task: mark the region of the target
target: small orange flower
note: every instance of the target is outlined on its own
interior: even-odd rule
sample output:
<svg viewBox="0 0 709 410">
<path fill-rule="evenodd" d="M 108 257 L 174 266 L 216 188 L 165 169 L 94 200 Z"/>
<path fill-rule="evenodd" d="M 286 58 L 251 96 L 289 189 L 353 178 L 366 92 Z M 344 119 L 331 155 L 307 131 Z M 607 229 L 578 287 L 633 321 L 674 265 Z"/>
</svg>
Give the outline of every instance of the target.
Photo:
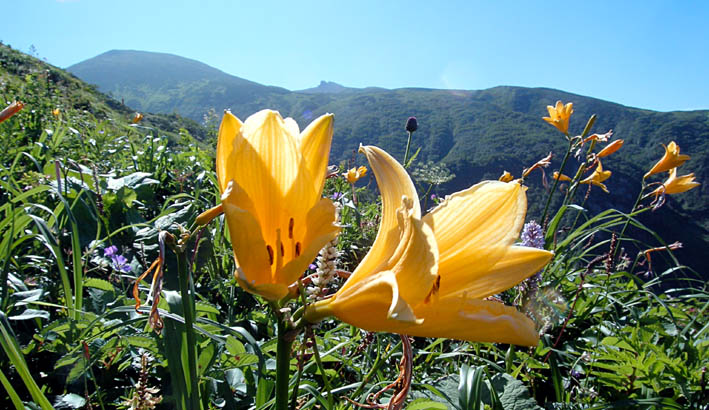
<svg viewBox="0 0 709 410">
<path fill-rule="evenodd" d="M 0 112 L 0 123 L 4 122 L 6 120 L 14 115 L 18 112 L 24 107 L 24 103 L 20 101 L 15 101 L 8 106 Z"/>
<path fill-rule="evenodd" d="M 624 142 L 624 140 L 622 139 L 618 139 L 609 144 L 600 151 L 596 156 L 600 158 L 608 156 L 614 153 L 619 150 L 622 146 Z"/>
<path fill-rule="evenodd" d="M 52 111 L 52 115 L 56 117 L 58 117 L 60 114 L 60 110 L 57 108 L 56 108 Z"/>
<path fill-rule="evenodd" d="M 366 175 L 368 169 L 364 166 L 360 166 L 359 168 L 352 168 L 343 174 L 346 178 L 349 183 L 353 184 Z"/>
<path fill-rule="evenodd" d="M 679 166 L 691 158 L 687 155 L 680 155 L 680 148 L 673 140 L 666 146 L 662 145 L 665 149 L 665 155 L 645 174 L 644 179 L 651 175 L 663 172 Z"/>
<path fill-rule="evenodd" d="M 555 171 L 553 174 L 553 179 L 561 181 L 571 181 L 571 178 L 564 174 L 559 174 L 559 172 Z"/>
<path fill-rule="evenodd" d="M 600 160 L 596 169 L 591 175 L 580 182 L 582 184 L 589 184 L 597 186 L 603 189 L 604 192 L 609 193 L 608 189 L 602 182 L 608 179 L 611 175 L 611 171 L 604 171 L 601 164 Z"/>
<path fill-rule="evenodd" d="M 132 120 L 132 123 L 135 124 L 139 123 L 143 118 L 143 115 L 140 113 L 136 112 Z"/>
<path fill-rule="evenodd" d="M 502 182 L 509 182 L 513 180 L 515 178 L 509 172 L 505 170 L 498 180 Z"/>
<path fill-rule="evenodd" d="M 561 101 L 557 101 L 555 106 L 547 106 L 549 117 L 543 117 L 543 119 L 552 125 L 565 134 L 569 134 L 568 133 L 569 118 L 573 112 L 573 103 L 567 103 L 565 106 Z"/>
<path fill-rule="evenodd" d="M 694 181 L 695 177 L 693 172 L 683 176 L 677 177 L 677 168 L 672 168 L 669 172 L 669 177 L 661 186 L 651 193 L 657 196 L 663 194 L 676 194 L 685 192 L 694 188 L 700 185 L 700 183 Z"/>
</svg>

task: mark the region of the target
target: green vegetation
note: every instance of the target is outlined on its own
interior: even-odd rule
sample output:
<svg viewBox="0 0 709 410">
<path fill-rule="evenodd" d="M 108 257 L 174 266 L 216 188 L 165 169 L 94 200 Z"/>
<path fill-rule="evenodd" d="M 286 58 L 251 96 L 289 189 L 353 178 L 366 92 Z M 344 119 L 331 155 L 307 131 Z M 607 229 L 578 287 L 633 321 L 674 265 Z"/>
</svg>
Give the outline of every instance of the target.
<svg viewBox="0 0 709 410">
<path fill-rule="evenodd" d="M 148 114 L 138 125 L 130 125 L 133 112 L 59 69 L 0 45 L 0 93 L 5 101 L 22 100 L 27 107 L 0 125 L 0 139 L 6 149 L 0 153 L 0 380 L 5 408 L 163 408 L 210 409 L 273 408 L 276 391 L 279 318 L 269 314 L 269 304 L 241 290 L 233 277 L 235 262 L 222 216 L 203 227 L 194 226 L 196 216 L 219 202 L 212 141 L 200 142 L 214 133 L 180 117 Z M 614 130 L 627 144 L 603 163 L 613 174 L 607 183 L 610 196 L 594 187 L 586 201 L 586 186 L 548 191 L 541 186 L 537 169 L 527 178 L 530 212 L 541 217 L 548 192 L 554 193 L 543 243 L 557 255 L 541 274 L 535 293 L 528 284 L 498 296 L 533 317 L 543 335 L 537 347 L 529 349 L 500 344 L 417 338 L 412 342 L 412 385 L 406 404 L 407 409 L 624 408 L 705 408 L 709 403 L 706 369 L 709 364 L 709 293 L 704 282 L 682 265 L 698 262 L 666 247 L 668 242 L 685 241 L 685 251 L 706 242 L 706 185 L 670 198 L 658 211 L 634 206 L 644 172 L 663 154 L 658 144 L 675 140 L 692 158 L 680 173 L 694 172 L 703 184 L 707 179 L 707 112 L 659 113 L 630 109 L 549 90 L 502 88 L 476 92 L 402 90 L 345 95 L 287 93 L 270 102 L 285 114 L 331 111 L 337 114 L 332 162 L 343 160 L 337 176 L 329 179 L 324 192 L 342 206 L 337 267 L 351 272 L 366 253 L 376 234 L 381 206 L 371 178 L 350 186 L 340 174 L 363 160 L 352 156 L 359 142 L 377 144 L 402 159 L 406 142 L 404 121 L 415 114 L 420 122 L 411 146 L 423 148 L 411 168 L 422 167 L 419 191 L 441 194 L 472 185 L 484 177 L 495 179 L 506 169 L 516 176 L 553 150 L 555 157 L 547 173 L 557 168 L 571 144 L 539 118 L 556 99 L 573 100 L 575 107 L 570 129 L 581 130 L 592 112 L 600 116 L 593 130 Z M 348 399 L 363 403 L 398 378 L 404 343 L 397 335 L 365 332 L 332 319 L 294 335 L 285 394 L 293 408 L 356 408 Z M 143 305 L 136 310 L 133 294 L 135 280 L 162 256 L 166 266 L 161 280 L 141 279 L 136 286 Z M 572 155 L 563 172 L 572 175 L 579 166 L 594 164 L 587 144 L 578 160 Z M 257 101 L 233 110 L 243 117 L 261 107 Z M 400 385 L 383 392 L 378 402 L 386 404 Z M 652 249 L 653 272 L 639 250 Z M 664 232 L 652 227 L 652 220 L 662 219 Z M 681 235 L 697 235 L 692 243 Z M 456 178 L 436 187 L 453 173 Z M 162 321 L 162 331 L 150 326 Z"/>
</svg>

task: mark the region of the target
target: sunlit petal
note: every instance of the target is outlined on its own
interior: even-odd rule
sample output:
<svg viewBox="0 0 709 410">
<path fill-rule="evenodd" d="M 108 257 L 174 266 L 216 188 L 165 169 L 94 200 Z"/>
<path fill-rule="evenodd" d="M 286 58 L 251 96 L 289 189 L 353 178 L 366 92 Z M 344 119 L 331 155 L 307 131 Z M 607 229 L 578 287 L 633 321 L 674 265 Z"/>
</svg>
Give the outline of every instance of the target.
<svg viewBox="0 0 709 410">
<path fill-rule="evenodd" d="M 401 207 L 403 197 L 411 199 L 418 197 L 413 183 L 403 167 L 392 157 L 384 151 L 374 146 L 362 146 L 359 151 L 365 154 L 375 175 L 382 197 L 382 210 L 380 226 L 377 236 L 369 252 L 361 262 L 346 283 L 345 287 L 351 286 L 366 276 L 381 271 L 378 266 L 390 259 L 400 242 L 400 230 L 398 223 L 397 210 Z M 420 218 L 421 212 L 419 202 L 415 199 L 412 203 L 412 217 Z"/>
<path fill-rule="evenodd" d="M 320 117 L 308 125 L 299 138 L 299 147 L 302 154 L 304 163 L 310 172 L 312 179 L 313 189 L 317 192 L 321 192 L 323 188 L 328 161 L 333 130 L 333 122 L 334 116 L 331 114 L 327 114 Z"/>
<path fill-rule="evenodd" d="M 450 294 L 464 294 L 470 298 L 484 298 L 501 292 L 514 286 L 535 273 L 545 266 L 553 256 L 553 253 L 545 250 L 521 246 L 506 247 L 506 251 L 501 255 L 498 247 L 484 252 L 498 257 L 496 262 L 490 266 L 486 263 L 490 258 L 480 263 L 475 251 L 469 253 L 468 263 L 461 265 L 462 269 L 458 272 L 446 270 L 442 264 L 439 272 L 443 278 L 440 285 L 440 296 L 444 297 Z M 464 259 L 468 256 L 460 255 Z"/>
</svg>

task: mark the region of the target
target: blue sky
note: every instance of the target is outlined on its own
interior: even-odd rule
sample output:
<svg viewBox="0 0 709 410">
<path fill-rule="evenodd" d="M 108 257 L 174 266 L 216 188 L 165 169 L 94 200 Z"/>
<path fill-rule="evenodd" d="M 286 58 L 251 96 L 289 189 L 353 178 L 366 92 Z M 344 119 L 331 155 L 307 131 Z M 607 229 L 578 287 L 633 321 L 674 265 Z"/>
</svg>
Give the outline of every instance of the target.
<svg viewBox="0 0 709 410">
<path fill-rule="evenodd" d="M 464 89 L 482 89 L 500 85 L 555 88 L 633 106 L 663 111 L 674 110 L 709 109 L 709 1 L 569 1 L 563 2 L 495 1 L 273 1 L 269 2 L 213 1 L 193 2 L 181 1 L 26 0 L 5 2 L 0 27 L 0 40 L 26 53 L 33 44 L 39 56 L 62 68 L 113 49 L 130 49 L 171 53 L 195 59 L 242 78 L 295 90 L 316 86 L 322 79 L 353 87 L 378 86 L 388 88 L 413 87 Z"/>
</svg>

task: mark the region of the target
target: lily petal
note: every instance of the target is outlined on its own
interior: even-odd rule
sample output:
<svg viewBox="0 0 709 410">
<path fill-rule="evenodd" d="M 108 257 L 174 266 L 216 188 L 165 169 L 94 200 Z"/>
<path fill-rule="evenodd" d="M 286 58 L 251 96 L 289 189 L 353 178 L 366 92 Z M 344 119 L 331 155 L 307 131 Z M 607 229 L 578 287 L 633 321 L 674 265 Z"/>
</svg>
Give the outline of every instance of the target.
<svg viewBox="0 0 709 410">
<path fill-rule="evenodd" d="M 359 151 L 365 154 L 375 175 L 382 197 L 382 210 L 380 226 L 377 236 L 370 250 L 344 285 L 343 289 L 352 286 L 363 278 L 382 270 L 379 266 L 382 262 L 390 259 L 400 242 L 400 234 L 397 211 L 402 203 L 402 197 L 413 199 L 411 217 L 420 218 L 421 212 L 415 187 L 405 169 L 389 154 L 377 147 L 371 146 L 361 146 Z"/>
<path fill-rule="evenodd" d="M 481 299 L 501 292 L 514 286 L 543 268 L 553 256 L 552 252 L 536 248 L 521 246 L 507 247 L 507 252 L 492 267 L 486 268 L 475 262 L 469 262 L 463 272 L 440 271 L 442 278 L 440 289 L 440 296 L 444 297 L 450 294 L 465 294 L 467 298 Z M 475 260 L 476 256 L 472 254 L 469 261 Z"/>
<path fill-rule="evenodd" d="M 235 178 L 232 172 L 234 161 L 233 155 L 235 138 L 241 130 L 242 122 L 230 112 L 226 111 L 224 115 L 223 119 L 220 125 L 216 156 L 216 171 L 222 193 L 226 190 L 228 182 Z"/>
<path fill-rule="evenodd" d="M 325 317 L 334 315 L 344 321 L 360 328 L 372 331 L 389 331 L 393 327 L 404 329 L 422 321 L 416 318 L 411 307 L 400 295 L 397 281 L 393 272 L 385 271 L 372 276 L 366 281 L 361 281 L 350 287 L 345 291 L 341 290 L 331 298 L 319 301 L 306 310 L 306 319 L 313 324 Z"/>
<path fill-rule="evenodd" d="M 299 145 L 303 158 L 305 164 L 309 170 L 313 180 L 313 185 L 316 192 L 322 192 L 325 180 L 325 175 L 328 164 L 328 159 L 331 146 L 333 122 L 334 116 L 331 114 L 326 114 L 311 122 L 300 135 L 299 141 Z"/>
<path fill-rule="evenodd" d="M 252 208 L 249 198 L 240 186 L 232 181 L 222 197 L 222 205 L 228 225 L 231 241 L 234 251 L 234 256 L 239 270 L 243 272 L 243 280 L 251 284 L 267 283 L 271 276 L 271 268 L 273 256 L 268 253 L 266 243 L 261 233 L 258 221 L 251 212 L 240 207 L 236 203 L 239 199 L 242 204 L 247 204 L 246 208 Z"/>
<path fill-rule="evenodd" d="M 429 337 L 439 337 L 480 342 L 491 342 L 504 343 L 528 346 L 535 346 L 538 342 L 538 335 L 533 321 L 512 307 L 498 302 L 473 299 L 463 295 L 453 295 L 441 299 L 435 304 L 423 306 L 415 311 L 417 317 L 423 318 L 423 324 L 414 326 L 402 330 L 407 334 L 414 336 Z"/>
<path fill-rule="evenodd" d="M 486 248 L 492 246 L 508 246 L 514 243 L 523 225 L 526 212 L 526 201 L 525 188 L 518 183 L 506 183 L 498 181 L 484 181 L 469 188 L 451 195 L 430 213 L 423 217 L 423 221 L 431 227 L 434 232 L 442 263 L 447 259 L 452 258 L 469 247 Z"/>
</svg>

